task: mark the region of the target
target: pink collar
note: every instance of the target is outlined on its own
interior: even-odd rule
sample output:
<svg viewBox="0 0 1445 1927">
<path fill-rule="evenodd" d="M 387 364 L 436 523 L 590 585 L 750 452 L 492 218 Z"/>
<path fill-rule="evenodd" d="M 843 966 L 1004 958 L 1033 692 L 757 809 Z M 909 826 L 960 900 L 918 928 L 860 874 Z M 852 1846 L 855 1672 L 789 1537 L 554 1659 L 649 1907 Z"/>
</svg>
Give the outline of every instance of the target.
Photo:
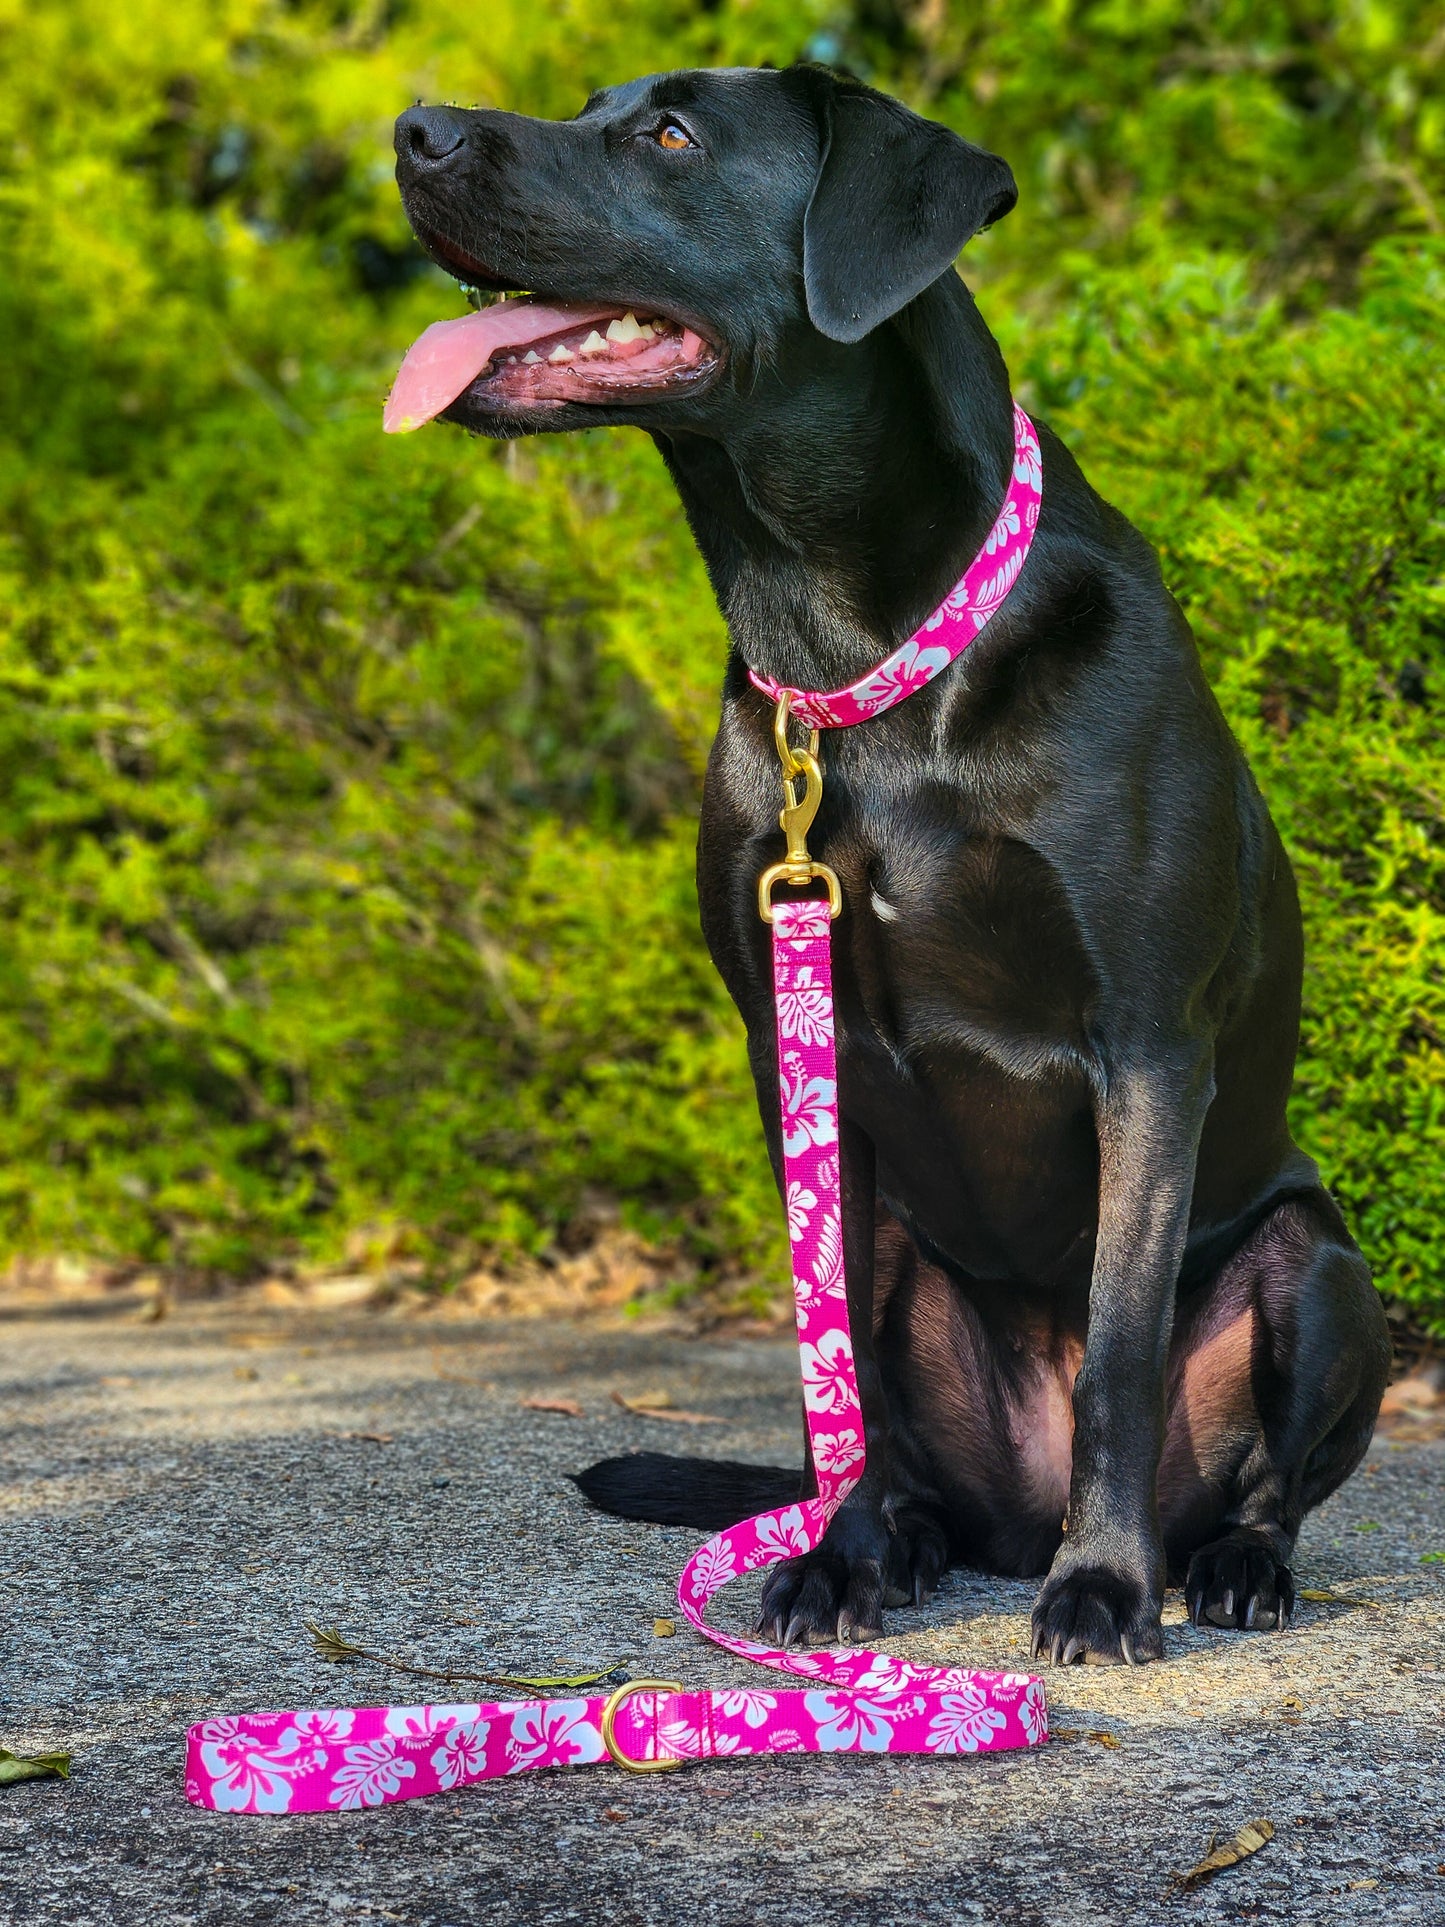
<svg viewBox="0 0 1445 1927">
<path fill-rule="evenodd" d="M 848 726 L 881 714 L 933 679 L 967 648 L 1004 601 L 1019 576 L 1037 524 L 1042 494 L 1041 454 L 1036 432 L 1025 412 L 1014 404 L 1015 453 L 1009 492 L 987 539 L 954 589 L 915 633 L 876 668 L 847 687 L 831 692 L 802 692 L 750 671 L 752 684 L 776 702 L 785 692 L 791 696 L 791 714 L 814 730 Z"/>
</svg>

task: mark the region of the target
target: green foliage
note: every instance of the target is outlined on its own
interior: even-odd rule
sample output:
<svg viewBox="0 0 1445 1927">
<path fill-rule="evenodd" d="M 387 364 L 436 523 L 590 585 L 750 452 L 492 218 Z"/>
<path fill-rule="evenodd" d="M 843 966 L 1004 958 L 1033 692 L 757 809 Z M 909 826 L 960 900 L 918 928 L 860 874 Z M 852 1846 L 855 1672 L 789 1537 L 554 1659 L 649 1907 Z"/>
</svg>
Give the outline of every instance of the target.
<svg viewBox="0 0 1445 1927">
<path fill-rule="evenodd" d="M 704 1260 L 729 1269 L 777 1258 L 776 1212 L 735 1019 L 700 947 L 691 877 L 693 822 L 724 648 L 720 624 L 667 483 L 642 437 L 597 435 L 499 450 L 440 431 L 382 438 L 379 405 L 406 342 L 458 299 L 410 245 L 389 174 L 390 116 L 418 94 L 571 113 L 594 85 L 664 65 L 841 57 L 1012 159 L 1022 202 L 966 263 L 1028 403 L 1056 423 L 1097 483 L 1156 540 L 1299 868 L 1311 946 L 1297 1129 L 1341 1195 L 1387 1289 L 1439 1323 L 1445 1195 L 1441 661 L 1445 622 L 1445 403 L 1432 349 L 1445 315 L 1445 7 L 1359 0 L 947 7 L 934 0 L 616 4 L 327 4 L 0 0 L 0 614 L 0 1247 L 84 1251 L 244 1274 L 281 1258 L 414 1251 L 444 1276 L 488 1247 L 544 1249 L 591 1192 L 618 1196 L 644 1229 L 683 1229 Z"/>
<path fill-rule="evenodd" d="M 1298 874 L 1307 933 L 1304 1033 L 1293 1115 L 1298 1139 L 1318 1160 L 1388 1289 L 1437 1323 L 1445 1307 L 1440 1275 L 1445 1188 L 1445 750 L 1439 708 L 1445 617 L 1445 388 L 1437 345 L 1445 304 L 1445 244 L 1437 240 L 1383 243 L 1368 262 L 1356 311 L 1327 311 L 1311 326 L 1286 325 L 1276 304 L 1250 302 L 1242 261 L 1177 260 L 1156 277 L 1118 271 L 1084 282 L 1067 339 L 1021 341 L 1015 361 L 1100 488 L 1130 510 L 1160 546 L 1167 575 L 1190 615 L 1221 700 L 1269 801 Z"/>
</svg>

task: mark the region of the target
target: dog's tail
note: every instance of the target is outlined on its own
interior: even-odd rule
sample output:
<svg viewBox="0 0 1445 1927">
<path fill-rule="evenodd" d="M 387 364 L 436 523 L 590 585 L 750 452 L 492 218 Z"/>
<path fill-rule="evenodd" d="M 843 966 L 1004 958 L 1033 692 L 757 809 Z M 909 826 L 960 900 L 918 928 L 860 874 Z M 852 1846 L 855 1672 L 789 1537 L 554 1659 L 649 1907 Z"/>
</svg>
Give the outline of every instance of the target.
<svg viewBox="0 0 1445 1927">
<path fill-rule="evenodd" d="M 718 1531 L 768 1509 L 791 1504 L 799 1497 L 802 1480 L 799 1471 L 732 1461 L 712 1461 L 645 1451 L 599 1461 L 572 1479 L 589 1501 L 600 1510 L 626 1519 Z"/>
</svg>

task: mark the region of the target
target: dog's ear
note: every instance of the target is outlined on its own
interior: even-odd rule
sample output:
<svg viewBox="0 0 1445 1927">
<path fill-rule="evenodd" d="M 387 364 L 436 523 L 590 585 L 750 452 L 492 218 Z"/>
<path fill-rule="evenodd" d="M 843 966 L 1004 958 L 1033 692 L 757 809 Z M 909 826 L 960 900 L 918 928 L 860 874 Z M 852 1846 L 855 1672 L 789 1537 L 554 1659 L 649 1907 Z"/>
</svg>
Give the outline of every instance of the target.
<svg viewBox="0 0 1445 1927">
<path fill-rule="evenodd" d="M 804 223 L 803 252 L 804 282 L 809 317 L 822 334 L 841 342 L 858 342 L 948 270 L 971 235 L 1010 211 L 1018 196 L 1012 172 L 1004 161 L 884 96 L 868 90 L 831 87 L 822 103 L 825 147 Z"/>
</svg>

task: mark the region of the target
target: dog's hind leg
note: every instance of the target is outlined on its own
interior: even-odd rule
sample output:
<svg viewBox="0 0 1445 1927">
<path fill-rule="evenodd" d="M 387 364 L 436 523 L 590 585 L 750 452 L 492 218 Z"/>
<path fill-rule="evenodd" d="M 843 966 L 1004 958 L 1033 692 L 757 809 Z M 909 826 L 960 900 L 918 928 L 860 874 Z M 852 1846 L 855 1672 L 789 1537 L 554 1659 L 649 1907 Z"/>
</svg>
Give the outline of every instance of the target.
<svg viewBox="0 0 1445 1927">
<path fill-rule="evenodd" d="M 1367 1449 L 1388 1370 L 1390 1347 L 1383 1310 L 1366 1265 L 1329 1197 L 1322 1191 L 1282 1202 L 1225 1265 L 1179 1334 L 1167 1439 L 1160 1469 L 1160 1497 L 1171 1567 L 1183 1570 L 1187 1605 L 1194 1625 L 1266 1630 L 1287 1623 L 1295 1598 L 1290 1562 L 1303 1515 L 1343 1483 Z"/>
</svg>

